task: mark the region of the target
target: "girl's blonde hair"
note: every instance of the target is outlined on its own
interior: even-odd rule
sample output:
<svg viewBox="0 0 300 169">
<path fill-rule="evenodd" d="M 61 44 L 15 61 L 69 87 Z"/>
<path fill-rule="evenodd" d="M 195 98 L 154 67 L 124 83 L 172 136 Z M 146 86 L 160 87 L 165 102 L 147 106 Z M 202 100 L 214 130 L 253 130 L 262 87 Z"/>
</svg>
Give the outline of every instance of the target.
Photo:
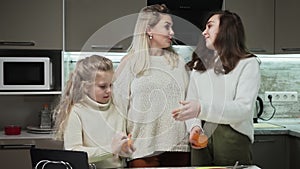
<svg viewBox="0 0 300 169">
<path fill-rule="evenodd" d="M 160 5 L 156 4 L 157 5 L 151 5 L 144 8 L 140 11 L 135 27 L 133 39 L 131 44 L 128 50 L 128 57 L 130 58 L 132 66 L 132 71 L 135 75 L 139 75 L 144 73 L 144 71 L 148 69 L 150 65 L 150 56 L 149 52 L 150 44 L 150 39 L 146 32 L 148 27 L 153 27 L 160 21 L 161 17 L 161 15 L 168 15 L 170 14 L 168 9 L 164 4 Z M 168 61 L 169 63 L 173 68 L 177 66 L 178 61 L 179 57 L 170 45 L 170 47 L 164 49 L 164 56 Z"/>
<path fill-rule="evenodd" d="M 70 73 L 69 79 L 66 84 L 65 88 L 58 104 L 54 110 L 53 117 L 55 121 L 54 127 L 56 132 L 56 139 L 63 140 L 63 132 L 65 128 L 69 115 L 73 105 L 80 102 L 87 93 L 86 92 L 89 87 L 94 84 L 95 77 L 98 71 L 113 71 L 113 64 L 111 60 L 102 56 L 92 55 L 92 56 L 81 59 L 76 64 L 74 71 Z"/>
</svg>

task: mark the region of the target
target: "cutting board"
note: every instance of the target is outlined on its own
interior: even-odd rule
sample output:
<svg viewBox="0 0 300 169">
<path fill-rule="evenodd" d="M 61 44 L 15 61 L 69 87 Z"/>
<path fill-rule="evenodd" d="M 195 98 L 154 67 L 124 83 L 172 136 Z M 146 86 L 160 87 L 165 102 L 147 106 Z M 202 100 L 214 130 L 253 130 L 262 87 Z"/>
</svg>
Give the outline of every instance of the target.
<svg viewBox="0 0 300 169">
<path fill-rule="evenodd" d="M 270 123 L 254 123 L 254 128 L 284 128 L 284 126 L 282 126 Z"/>
</svg>

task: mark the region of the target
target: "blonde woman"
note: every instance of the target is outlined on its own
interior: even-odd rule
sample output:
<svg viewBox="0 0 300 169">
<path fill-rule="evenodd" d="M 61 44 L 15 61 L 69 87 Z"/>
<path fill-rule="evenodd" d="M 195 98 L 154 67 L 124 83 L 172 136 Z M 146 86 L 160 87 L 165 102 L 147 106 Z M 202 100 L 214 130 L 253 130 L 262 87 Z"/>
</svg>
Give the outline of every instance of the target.
<svg viewBox="0 0 300 169">
<path fill-rule="evenodd" d="M 68 150 L 87 151 L 89 162 L 95 164 L 97 168 L 111 168 L 124 167 L 124 161 L 119 156 L 125 157 L 130 155 L 134 150 L 133 146 L 127 146 L 129 140 L 124 132 L 125 130 L 125 122 L 123 118 L 116 110 L 111 100 L 111 96 L 112 78 L 114 73 L 112 61 L 102 56 L 93 55 L 80 60 L 76 64 L 75 70 L 70 74 L 70 78 L 67 83 L 59 104 L 55 110 L 55 127 L 57 131 L 56 135 L 58 139 L 64 140 L 64 148 Z"/>
<path fill-rule="evenodd" d="M 132 133 L 132 138 L 135 144 L 136 150 L 132 155 L 128 163 L 130 167 L 163 167 L 190 166 L 190 158 L 189 147 L 187 137 L 187 131 L 184 122 L 175 121 L 172 117 L 171 110 L 179 106 L 179 101 L 184 99 L 189 80 L 187 71 L 185 68 L 185 61 L 175 53 L 171 46 L 174 33 L 172 28 L 173 22 L 166 5 L 154 5 L 143 8 L 139 14 L 136 24 L 132 43 L 127 55 L 123 58 L 119 66 L 116 71 L 116 76 L 113 84 L 114 88 L 113 93 L 114 102 L 119 110 L 127 119 L 127 132 Z"/>
</svg>

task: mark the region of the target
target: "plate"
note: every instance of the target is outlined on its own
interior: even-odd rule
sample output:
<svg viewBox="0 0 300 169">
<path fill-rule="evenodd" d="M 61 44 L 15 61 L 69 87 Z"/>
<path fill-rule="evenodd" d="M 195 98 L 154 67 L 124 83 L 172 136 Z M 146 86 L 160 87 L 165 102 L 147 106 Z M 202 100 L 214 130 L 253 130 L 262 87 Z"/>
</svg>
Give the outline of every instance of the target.
<svg viewBox="0 0 300 169">
<path fill-rule="evenodd" d="M 44 131 L 45 132 L 47 131 L 50 132 L 48 131 L 52 132 L 53 130 L 53 128 L 42 128 L 34 126 L 27 126 L 27 129 L 31 131 L 40 131 L 40 132 Z"/>
<path fill-rule="evenodd" d="M 52 131 L 39 131 L 31 130 L 27 130 L 28 133 L 37 134 L 50 134 L 54 132 Z"/>
</svg>

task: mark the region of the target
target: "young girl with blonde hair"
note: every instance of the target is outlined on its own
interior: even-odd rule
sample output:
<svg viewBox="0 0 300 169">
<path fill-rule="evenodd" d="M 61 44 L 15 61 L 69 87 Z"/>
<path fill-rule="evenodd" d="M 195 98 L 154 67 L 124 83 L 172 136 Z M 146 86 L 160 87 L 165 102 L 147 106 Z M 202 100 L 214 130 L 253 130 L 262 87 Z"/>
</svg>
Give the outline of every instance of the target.
<svg viewBox="0 0 300 169">
<path fill-rule="evenodd" d="M 88 153 L 89 162 L 95 164 L 97 168 L 111 168 L 124 167 L 124 161 L 119 157 L 128 157 L 134 150 L 133 146 L 128 144 L 129 139 L 125 133 L 125 122 L 122 116 L 117 111 L 112 103 L 111 95 L 112 79 L 114 73 L 112 61 L 110 59 L 96 55 L 92 55 L 92 56 L 81 59 L 76 64 L 75 70 L 71 73 L 65 89 L 58 105 L 55 110 L 55 125 L 57 138 L 64 141 L 64 148 L 68 150 L 84 151 Z"/>
</svg>

